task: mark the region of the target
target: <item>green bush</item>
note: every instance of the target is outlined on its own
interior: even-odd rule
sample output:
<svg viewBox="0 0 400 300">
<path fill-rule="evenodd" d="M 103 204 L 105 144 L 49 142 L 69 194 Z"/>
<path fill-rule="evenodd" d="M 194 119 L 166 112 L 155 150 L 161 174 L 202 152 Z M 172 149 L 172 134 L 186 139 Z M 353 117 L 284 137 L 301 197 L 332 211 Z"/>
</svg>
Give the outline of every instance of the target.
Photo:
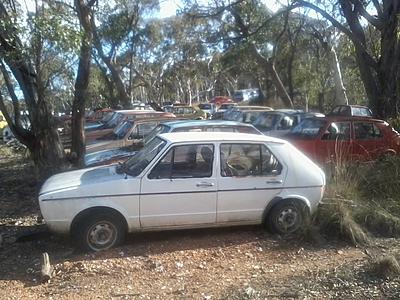
<svg viewBox="0 0 400 300">
<path fill-rule="evenodd" d="M 398 117 L 388 119 L 388 123 L 397 131 L 400 132 L 400 116 L 396 116 Z"/>
</svg>

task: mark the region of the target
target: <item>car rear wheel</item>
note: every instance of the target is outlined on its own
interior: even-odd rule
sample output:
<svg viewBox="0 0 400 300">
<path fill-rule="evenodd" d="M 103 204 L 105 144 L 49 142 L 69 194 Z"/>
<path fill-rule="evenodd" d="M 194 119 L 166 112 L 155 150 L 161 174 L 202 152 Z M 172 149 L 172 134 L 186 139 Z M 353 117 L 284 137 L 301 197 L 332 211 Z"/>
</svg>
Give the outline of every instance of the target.
<svg viewBox="0 0 400 300">
<path fill-rule="evenodd" d="M 109 249 L 122 243 L 124 239 L 126 231 L 124 223 L 119 216 L 108 213 L 98 213 L 83 220 L 75 227 L 74 237 L 79 247 L 84 250 L 89 251 L 100 251 Z"/>
<path fill-rule="evenodd" d="M 292 200 L 285 200 L 284 202 L 278 203 L 273 207 L 268 215 L 267 225 L 271 232 L 281 234 L 288 234 L 297 232 L 304 224 L 304 221 L 307 215 L 307 210 L 304 204 L 300 203 L 300 201 Z"/>
</svg>

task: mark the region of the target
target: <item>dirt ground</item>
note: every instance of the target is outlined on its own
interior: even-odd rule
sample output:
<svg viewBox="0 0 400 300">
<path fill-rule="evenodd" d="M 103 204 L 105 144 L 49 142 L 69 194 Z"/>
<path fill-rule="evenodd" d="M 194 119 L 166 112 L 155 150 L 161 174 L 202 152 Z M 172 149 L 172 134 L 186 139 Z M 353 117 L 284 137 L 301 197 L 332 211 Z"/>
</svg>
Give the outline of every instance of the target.
<svg viewBox="0 0 400 300">
<path fill-rule="evenodd" d="M 307 242 L 296 237 L 283 238 L 271 235 L 260 227 L 247 227 L 205 230 L 190 230 L 159 233 L 131 234 L 123 246 L 106 252 L 91 254 L 78 253 L 67 237 L 51 235 L 37 219 L 39 213 L 36 200 L 37 189 L 31 166 L 23 161 L 21 157 L 5 155 L 0 144 L 0 223 L 0 299 L 194 299 L 319 299 L 323 298 L 352 299 L 400 299 L 400 278 L 378 278 L 370 272 L 370 256 L 381 255 L 400 249 L 399 239 L 376 239 L 374 247 L 358 248 L 336 241 Z M 52 280 L 42 283 L 40 276 L 42 252 L 48 252 L 54 271 Z"/>
</svg>

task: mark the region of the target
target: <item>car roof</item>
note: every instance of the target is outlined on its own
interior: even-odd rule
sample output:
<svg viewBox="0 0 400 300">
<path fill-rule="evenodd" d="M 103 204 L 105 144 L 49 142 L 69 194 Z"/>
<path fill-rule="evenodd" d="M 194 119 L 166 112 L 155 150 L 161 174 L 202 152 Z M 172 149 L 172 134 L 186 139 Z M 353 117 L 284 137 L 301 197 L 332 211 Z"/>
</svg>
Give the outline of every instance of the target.
<svg viewBox="0 0 400 300">
<path fill-rule="evenodd" d="M 172 143 L 185 142 L 217 142 L 221 141 L 226 142 L 232 141 L 233 142 L 270 142 L 282 144 L 287 144 L 287 141 L 281 139 L 275 138 L 269 136 L 253 134 L 239 133 L 235 133 L 217 132 L 174 132 L 161 134 L 159 136 L 164 139 Z"/>
<path fill-rule="evenodd" d="M 154 110 L 118 110 L 114 111 L 116 112 L 127 115 L 130 114 L 137 114 L 154 113 L 164 113 L 162 112 L 158 112 Z"/>
<path fill-rule="evenodd" d="M 140 123 L 144 123 L 158 121 L 164 122 L 163 121 L 175 120 L 176 118 L 175 116 L 163 115 L 159 116 L 156 116 L 148 118 L 129 119 L 124 121 L 125 122 L 129 122 L 137 124 Z"/>
<path fill-rule="evenodd" d="M 382 120 L 373 118 L 366 116 L 340 116 L 330 115 L 332 116 L 318 117 L 312 117 L 315 119 L 324 120 L 332 122 L 339 121 L 363 121 L 374 122 L 383 123 L 386 121 Z"/>
<path fill-rule="evenodd" d="M 195 126 L 193 127 L 214 126 L 237 126 L 252 127 L 252 125 L 239 122 L 235 121 L 219 120 L 174 120 L 176 121 L 171 121 L 163 122 L 162 124 L 168 125 L 172 128 L 181 128 L 190 127 Z"/>
</svg>

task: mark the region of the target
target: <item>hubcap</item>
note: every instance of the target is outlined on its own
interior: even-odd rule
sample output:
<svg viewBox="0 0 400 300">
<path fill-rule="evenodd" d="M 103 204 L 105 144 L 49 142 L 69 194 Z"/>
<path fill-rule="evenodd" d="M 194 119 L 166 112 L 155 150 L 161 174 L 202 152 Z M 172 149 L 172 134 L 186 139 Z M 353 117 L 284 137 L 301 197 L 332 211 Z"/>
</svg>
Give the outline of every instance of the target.
<svg viewBox="0 0 400 300">
<path fill-rule="evenodd" d="M 116 227 L 112 223 L 105 221 L 95 223 L 89 230 L 88 233 L 88 243 L 93 250 L 102 250 L 106 249 L 110 247 L 115 243 L 117 235 L 117 231 Z"/>
<path fill-rule="evenodd" d="M 284 232 L 291 232 L 296 230 L 298 226 L 298 220 L 299 218 L 298 213 L 295 209 L 291 208 L 287 208 L 283 210 L 282 210 L 277 219 L 279 225 Z"/>
</svg>

